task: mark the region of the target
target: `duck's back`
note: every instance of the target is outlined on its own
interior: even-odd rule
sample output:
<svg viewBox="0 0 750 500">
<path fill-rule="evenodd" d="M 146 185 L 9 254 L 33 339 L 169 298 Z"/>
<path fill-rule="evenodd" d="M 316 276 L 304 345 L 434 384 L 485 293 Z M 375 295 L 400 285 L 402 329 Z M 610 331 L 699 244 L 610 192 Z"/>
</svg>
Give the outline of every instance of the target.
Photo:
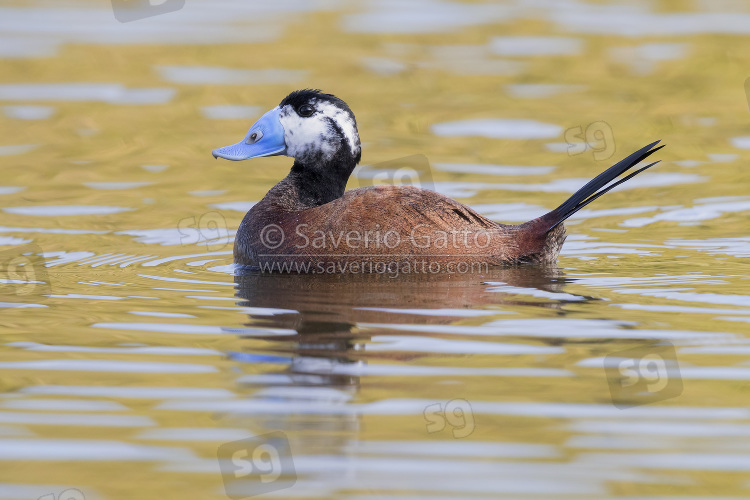
<svg viewBox="0 0 750 500">
<path fill-rule="evenodd" d="M 422 226 L 431 230 L 454 231 L 466 230 L 473 231 L 499 229 L 503 226 L 479 214 L 469 207 L 436 192 L 410 186 L 388 185 L 378 185 L 348 191 L 340 198 L 332 202 L 310 210 L 310 216 L 315 217 L 320 224 L 330 223 L 350 225 L 360 222 L 371 226 L 373 222 L 385 228 L 408 233 L 415 227 Z"/>
</svg>

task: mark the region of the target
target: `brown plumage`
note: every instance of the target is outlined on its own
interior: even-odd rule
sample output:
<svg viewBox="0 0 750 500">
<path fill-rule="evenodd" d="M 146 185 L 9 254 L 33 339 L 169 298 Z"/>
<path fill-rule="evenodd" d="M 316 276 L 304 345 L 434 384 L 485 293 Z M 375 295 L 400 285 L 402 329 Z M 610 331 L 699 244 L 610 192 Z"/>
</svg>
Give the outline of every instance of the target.
<svg viewBox="0 0 750 500">
<path fill-rule="evenodd" d="M 490 220 L 465 205 L 438 193 L 409 186 L 382 185 L 345 191 L 346 183 L 360 157 L 359 139 L 353 114 L 341 99 L 316 91 L 296 91 L 251 127 L 244 142 L 214 151 L 214 156 L 236 160 L 271 154 L 289 154 L 296 158 L 291 172 L 248 212 L 238 229 L 234 250 L 235 263 L 245 266 L 259 267 L 262 271 L 308 273 L 383 273 L 398 269 L 403 273 L 466 272 L 483 270 L 490 266 L 532 263 L 548 264 L 556 261 L 565 238 L 564 220 L 616 186 L 653 165 L 648 165 L 624 177 L 618 177 L 657 150 L 655 142 L 632 154 L 592 180 L 556 209 L 538 218 L 519 225 L 503 225 Z"/>
</svg>

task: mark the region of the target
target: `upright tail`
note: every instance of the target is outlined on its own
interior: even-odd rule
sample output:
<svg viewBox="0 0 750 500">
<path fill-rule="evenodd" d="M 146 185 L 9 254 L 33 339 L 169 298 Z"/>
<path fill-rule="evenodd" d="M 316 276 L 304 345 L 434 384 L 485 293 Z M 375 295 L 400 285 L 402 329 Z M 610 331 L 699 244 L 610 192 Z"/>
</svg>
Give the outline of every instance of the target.
<svg viewBox="0 0 750 500">
<path fill-rule="evenodd" d="M 625 176 L 618 179 L 618 177 L 664 146 L 654 147 L 661 141 L 655 141 L 625 158 L 603 172 L 589 182 L 558 207 L 540 218 L 547 226 L 545 232 L 549 232 L 584 207 L 619 185 L 659 162 L 653 162 Z"/>
</svg>

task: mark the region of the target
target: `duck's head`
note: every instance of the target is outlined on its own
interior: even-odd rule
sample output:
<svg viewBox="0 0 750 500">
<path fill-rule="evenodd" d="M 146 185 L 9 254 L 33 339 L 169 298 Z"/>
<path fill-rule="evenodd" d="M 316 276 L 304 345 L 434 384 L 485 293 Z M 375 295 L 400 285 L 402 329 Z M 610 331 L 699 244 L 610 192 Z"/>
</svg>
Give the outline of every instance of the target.
<svg viewBox="0 0 750 500">
<path fill-rule="evenodd" d="M 333 95 L 323 93 L 318 90 L 305 89 L 293 92 L 283 99 L 279 105 L 264 114 L 257 122 L 253 124 L 241 142 L 213 150 L 213 157 L 236 161 L 265 156 L 285 155 L 295 158 L 296 163 L 313 166 L 333 162 L 355 165 L 360 161 L 361 149 L 355 116 L 346 103 Z"/>
</svg>

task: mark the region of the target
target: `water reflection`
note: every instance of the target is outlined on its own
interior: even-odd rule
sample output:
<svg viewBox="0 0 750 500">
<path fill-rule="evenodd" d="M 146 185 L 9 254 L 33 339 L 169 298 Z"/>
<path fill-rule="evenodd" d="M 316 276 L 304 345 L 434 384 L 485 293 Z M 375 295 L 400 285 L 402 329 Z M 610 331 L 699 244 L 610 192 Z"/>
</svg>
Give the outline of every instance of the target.
<svg viewBox="0 0 750 500">
<path fill-rule="evenodd" d="M 384 490 L 414 487 L 428 477 L 438 478 L 434 470 L 428 472 L 407 466 L 407 462 L 393 457 L 407 454 L 429 461 L 430 467 L 447 472 L 456 453 L 473 462 L 464 472 L 482 477 L 480 460 L 499 457 L 534 458 L 556 456 L 555 448 L 542 445 L 407 441 L 363 441 L 362 430 L 368 415 L 412 415 L 422 407 L 435 407 L 428 403 L 387 400 L 369 404 L 361 402 L 361 386 L 378 387 L 374 377 L 410 377 L 517 376 L 560 376 L 553 368 L 534 375 L 528 368 L 476 368 L 461 366 L 430 366 L 431 358 L 461 354 L 461 348 L 440 349 L 441 334 L 387 336 L 361 326 L 374 323 L 389 324 L 448 325 L 465 320 L 480 320 L 514 313 L 502 309 L 509 305 L 559 309 L 565 301 L 540 301 L 513 293 L 519 290 L 537 290 L 542 296 L 560 294 L 564 282 L 558 268 L 529 268 L 495 269 L 480 275 L 403 275 L 396 277 L 379 274 L 353 276 L 244 273 L 235 277 L 240 306 L 249 313 L 246 327 L 295 330 L 296 336 L 252 336 L 247 351 L 232 356 L 236 362 L 277 368 L 241 376 L 236 382 L 254 391 L 249 399 L 220 401 L 212 405 L 218 419 L 251 428 L 287 431 L 300 479 L 286 493 L 296 497 L 303 492 L 326 496 L 348 488 L 360 489 L 378 475 L 372 469 L 387 471 L 395 483 Z M 538 354 L 563 352 L 561 348 L 519 344 L 520 350 L 493 349 L 493 343 L 462 340 L 455 343 L 481 354 Z M 206 410 L 205 402 L 184 400 L 163 404 L 164 409 L 188 411 Z M 257 483 L 236 481 L 227 486 L 237 493 L 255 491 Z M 508 491 L 515 488 L 508 477 L 489 485 L 491 491 Z M 403 340 L 424 338 L 426 345 L 408 341 L 400 346 L 373 343 L 385 339 Z M 442 481 L 449 490 L 471 492 L 464 483 Z M 576 490 L 571 484 L 553 480 L 545 486 Z M 468 413 L 462 425 L 472 424 L 466 435 L 474 431 L 474 416 Z M 583 298 L 563 293 L 574 302 Z M 500 293 L 495 289 L 504 287 L 509 293 Z"/>
<path fill-rule="evenodd" d="M 263 379 L 263 381 L 282 380 L 287 384 L 330 386 L 359 385 L 358 373 L 387 373 L 389 369 L 371 370 L 365 364 L 367 360 L 398 361 L 428 358 L 436 354 L 540 354 L 561 352 L 558 348 L 530 345 L 500 344 L 467 340 L 451 340 L 455 335 L 434 334 L 436 325 L 448 325 L 467 318 L 487 319 L 511 313 L 502 309 L 506 305 L 559 309 L 568 301 L 580 301 L 586 298 L 560 292 L 564 284 L 560 270 L 556 268 L 523 267 L 519 268 L 493 269 L 485 274 L 416 274 L 393 277 L 381 273 L 355 276 L 246 273 L 235 277 L 240 306 L 251 309 L 246 327 L 293 330 L 297 335 L 253 335 L 252 339 L 270 341 L 264 350 L 290 356 L 289 366 L 283 371 L 289 378 Z M 395 336 L 368 325 L 420 325 L 425 333 Z M 428 367 L 411 366 L 413 374 L 430 374 Z M 518 294 L 518 290 L 535 290 L 529 300 Z M 551 296 L 561 300 L 537 301 L 532 296 Z M 410 371 L 393 367 L 396 373 L 405 374 Z M 284 309 L 269 316 L 265 310 Z"/>
<path fill-rule="evenodd" d="M 512 298 L 498 293 L 489 293 L 492 285 L 505 284 L 510 287 L 527 288 L 560 294 L 565 283 L 561 271 L 555 267 L 529 267 L 495 268 L 481 274 L 411 274 L 394 277 L 386 274 L 344 275 L 316 275 L 249 273 L 236 276 L 237 296 L 243 299 L 241 306 L 263 308 L 280 308 L 296 311 L 296 313 L 257 317 L 250 315 L 254 325 L 295 329 L 299 335 L 294 341 L 315 342 L 356 338 L 356 323 L 387 323 L 448 324 L 467 315 L 480 315 L 484 309 L 489 313 L 502 314 L 501 310 L 488 308 L 508 304 L 560 308 L 562 303 L 543 303 Z M 574 296 L 566 295 L 573 300 L 579 300 Z"/>
</svg>

